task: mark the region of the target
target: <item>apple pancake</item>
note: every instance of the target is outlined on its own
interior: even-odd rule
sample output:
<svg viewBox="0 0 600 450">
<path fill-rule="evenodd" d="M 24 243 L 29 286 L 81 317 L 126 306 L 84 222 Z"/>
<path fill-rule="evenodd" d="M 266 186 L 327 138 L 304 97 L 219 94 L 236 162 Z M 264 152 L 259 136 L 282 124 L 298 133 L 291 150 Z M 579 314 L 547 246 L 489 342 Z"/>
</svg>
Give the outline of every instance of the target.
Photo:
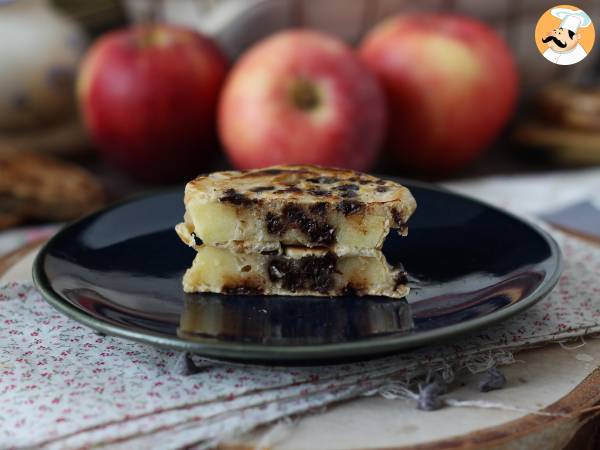
<svg viewBox="0 0 600 450">
<path fill-rule="evenodd" d="M 192 267 L 184 274 L 183 283 L 185 293 L 210 292 L 228 294 L 280 295 L 311 296 L 367 295 L 400 298 L 405 297 L 409 291 L 406 274 L 402 268 L 395 268 L 389 265 L 380 250 L 370 255 L 351 255 L 339 256 L 324 248 L 285 247 L 281 254 L 237 253 L 225 248 L 203 245 L 198 248 Z"/>
<path fill-rule="evenodd" d="M 416 208 L 416 202 L 407 188 L 397 183 L 354 171 L 307 166 L 275 166 L 269 168 L 246 171 L 225 171 L 199 177 L 187 184 L 185 194 L 186 211 L 183 222 L 175 228 L 183 241 L 196 248 L 203 244 L 230 249 L 235 252 L 259 253 L 264 251 L 281 253 L 282 246 L 327 247 L 335 254 L 370 254 L 375 249 L 380 249 L 391 228 L 403 235 L 407 234 L 407 221 Z"/>
</svg>

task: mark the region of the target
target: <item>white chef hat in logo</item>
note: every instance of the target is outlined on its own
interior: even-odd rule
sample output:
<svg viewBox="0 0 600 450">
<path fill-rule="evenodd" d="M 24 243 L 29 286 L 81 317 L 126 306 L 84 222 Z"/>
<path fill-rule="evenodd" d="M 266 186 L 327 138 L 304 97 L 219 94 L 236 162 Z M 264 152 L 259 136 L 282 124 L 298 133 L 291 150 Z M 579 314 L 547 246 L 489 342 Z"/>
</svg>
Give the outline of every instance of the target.
<svg viewBox="0 0 600 450">
<path fill-rule="evenodd" d="M 561 20 L 560 27 L 564 29 L 569 30 L 576 33 L 580 27 L 585 28 L 591 24 L 591 19 L 584 11 L 580 10 L 573 10 L 566 8 L 553 8 L 550 13 Z"/>
</svg>

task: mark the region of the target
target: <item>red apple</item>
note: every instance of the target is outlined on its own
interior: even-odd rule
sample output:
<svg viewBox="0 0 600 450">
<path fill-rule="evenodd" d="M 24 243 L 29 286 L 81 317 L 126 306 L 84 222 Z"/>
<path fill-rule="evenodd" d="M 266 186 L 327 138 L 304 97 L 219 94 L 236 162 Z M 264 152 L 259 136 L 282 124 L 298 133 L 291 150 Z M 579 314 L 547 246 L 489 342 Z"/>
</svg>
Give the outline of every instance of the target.
<svg viewBox="0 0 600 450">
<path fill-rule="evenodd" d="M 244 54 L 232 71 L 225 85 L 219 107 L 219 125 L 220 137 L 233 164 L 240 168 L 252 168 L 280 164 L 314 164 L 364 170 L 370 167 L 377 157 L 386 122 L 385 102 L 380 88 L 375 78 L 346 44 L 334 37 L 316 31 L 292 30 L 279 33 L 257 44 Z"/>
<path fill-rule="evenodd" d="M 198 173 L 210 158 L 216 141 L 215 119 L 218 96 L 227 71 L 227 61 L 211 40 L 191 30 L 168 25 L 147 25 L 113 32 L 99 39 L 86 56 L 78 80 L 78 91 L 81 109 L 94 142 L 109 161 L 136 177 L 150 181 L 172 181 Z"/>
<path fill-rule="evenodd" d="M 498 134 L 513 112 L 518 88 L 518 77 L 512 55 L 502 39 L 491 29 L 481 22 L 465 17 L 422 13 L 400 16 L 386 20 L 368 33 L 359 50 L 360 57 L 378 76 L 387 94 L 390 119 L 389 126 L 388 147 L 404 167 L 430 172 L 446 172 L 460 168 L 473 160 Z"/>
</svg>

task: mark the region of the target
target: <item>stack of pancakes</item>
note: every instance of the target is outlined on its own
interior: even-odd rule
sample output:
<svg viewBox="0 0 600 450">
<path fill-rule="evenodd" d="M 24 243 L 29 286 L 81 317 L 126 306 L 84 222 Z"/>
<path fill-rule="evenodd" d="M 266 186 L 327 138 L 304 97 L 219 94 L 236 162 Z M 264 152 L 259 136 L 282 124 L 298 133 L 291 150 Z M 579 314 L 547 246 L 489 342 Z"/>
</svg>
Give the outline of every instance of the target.
<svg viewBox="0 0 600 450">
<path fill-rule="evenodd" d="M 416 208 L 416 203 L 408 189 L 396 183 L 353 171 L 306 166 L 277 166 L 264 169 L 220 172 L 197 178 L 186 185 L 184 222 L 175 228 L 183 241 L 198 251 L 192 266 L 185 274 L 183 284 L 185 292 L 212 292 L 228 294 L 305 295 L 333 296 L 350 294 L 386 296 L 400 298 L 408 293 L 406 275 L 401 267 L 393 267 L 388 264 L 381 250 L 385 238 L 391 228 L 406 236 L 408 220 Z"/>
<path fill-rule="evenodd" d="M 566 84 L 554 84 L 546 86 L 536 97 L 536 112 L 535 119 L 518 127 L 515 133 L 515 139 L 527 149 L 533 150 L 537 156 L 542 155 L 551 160 L 570 165 L 600 164 L 600 90 L 597 81 L 585 86 L 578 86 Z"/>
</svg>

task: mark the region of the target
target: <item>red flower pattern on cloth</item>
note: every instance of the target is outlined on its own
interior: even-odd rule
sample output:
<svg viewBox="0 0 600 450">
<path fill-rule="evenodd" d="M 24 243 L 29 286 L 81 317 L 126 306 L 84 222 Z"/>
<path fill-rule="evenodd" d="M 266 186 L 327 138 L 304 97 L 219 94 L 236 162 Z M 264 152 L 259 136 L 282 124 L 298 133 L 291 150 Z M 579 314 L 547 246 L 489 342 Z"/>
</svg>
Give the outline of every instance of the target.
<svg viewBox="0 0 600 450">
<path fill-rule="evenodd" d="M 600 332 L 600 250 L 563 235 L 557 235 L 565 256 L 565 270 L 557 287 L 549 296 L 528 310 L 502 323 L 446 344 L 365 362 L 317 367 L 267 367 L 221 363 L 194 357 L 198 372 L 184 377 L 173 370 L 179 356 L 175 352 L 108 336 L 102 336 L 57 312 L 43 300 L 32 286 L 10 283 L 0 289 L 0 447 L 82 448 L 103 443 L 115 448 L 180 448 L 184 446 L 209 445 L 228 435 L 295 414 L 310 411 L 339 400 L 353 398 L 374 390 L 394 377 L 410 381 L 430 369 L 449 364 L 459 366 L 484 355 Z"/>
</svg>

